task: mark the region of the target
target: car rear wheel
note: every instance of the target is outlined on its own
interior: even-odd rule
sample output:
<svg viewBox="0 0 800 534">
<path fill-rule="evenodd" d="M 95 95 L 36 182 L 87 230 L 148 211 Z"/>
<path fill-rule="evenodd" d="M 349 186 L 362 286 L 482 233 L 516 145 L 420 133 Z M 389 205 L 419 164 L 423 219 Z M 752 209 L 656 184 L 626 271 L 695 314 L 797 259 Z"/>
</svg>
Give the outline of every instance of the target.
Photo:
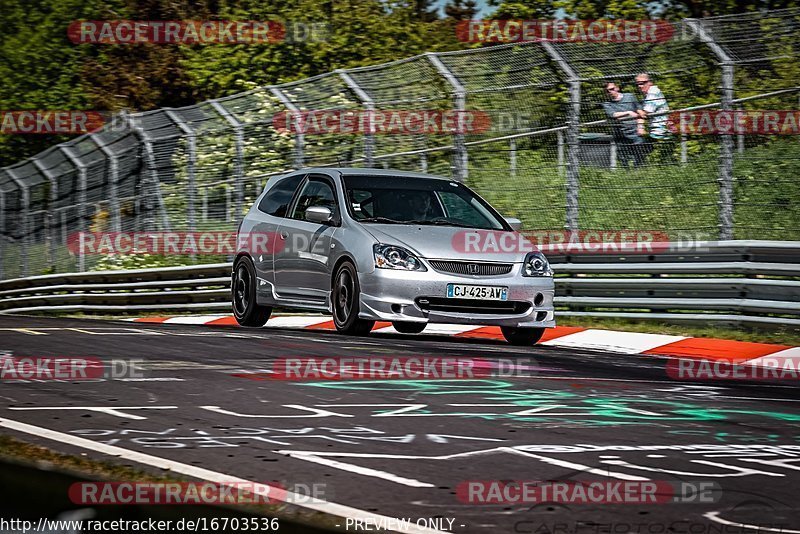
<svg viewBox="0 0 800 534">
<path fill-rule="evenodd" d="M 398 332 L 406 334 L 416 334 L 420 333 L 424 330 L 428 323 L 416 322 L 402 322 L 396 321 L 391 324 Z"/>
<path fill-rule="evenodd" d="M 345 261 L 337 270 L 333 280 L 332 297 L 332 308 L 335 327 L 339 333 L 358 336 L 368 335 L 376 321 L 359 319 L 360 287 L 355 267 L 351 262 Z"/>
<path fill-rule="evenodd" d="M 534 345 L 542 336 L 544 332 L 545 328 L 527 328 L 501 327 L 502 334 L 509 343 L 513 345 L 524 346 Z"/>
<path fill-rule="evenodd" d="M 272 312 L 272 307 L 258 305 L 256 301 L 256 280 L 255 269 L 251 259 L 245 256 L 238 259 L 234 266 L 231 289 L 232 297 L 232 306 L 235 318 L 239 325 L 250 327 L 260 327 L 266 324 Z"/>
</svg>

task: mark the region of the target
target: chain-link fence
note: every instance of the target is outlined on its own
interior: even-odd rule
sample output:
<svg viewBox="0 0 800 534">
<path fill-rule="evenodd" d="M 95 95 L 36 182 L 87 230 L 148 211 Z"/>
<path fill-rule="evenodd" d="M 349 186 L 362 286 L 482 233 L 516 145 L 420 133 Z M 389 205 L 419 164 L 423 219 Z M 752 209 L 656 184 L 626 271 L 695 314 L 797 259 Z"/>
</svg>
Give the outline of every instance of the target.
<svg viewBox="0 0 800 534">
<path fill-rule="evenodd" d="M 72 254 L 66 242 L 77 232 L 233 230 L 269 178 L 300 166 L 362 166 L 424 171 L 465 181 L 507 216 L 519 217 L 529 230 L 656 230 L 675 238 L 800 239 L 800 140 L 792 135 L 692 135 L 679 130 L 640 153 L 619 142 L 618 125 L 605 110 L 607 81 L 642 100 L 633 78 L 645 72 L 662 91 L 672 110 L 799 110 L 800 8 L 683 21 L 673 24 L 673 38 L 661 43 L 535 42 L 490 46 L 464 51 L 422 55 L 376 66 L 342 70 L 287 84 L 265 87 L 188 107 L 119 115 L 101 130 L 54 147 L 22 163 L 0 169 L 0 278 L 99 268 L 98 257 Z M 287 127 L 290 118 L 319 112 L 368 114 L 387 110 L 456 112 L 484 118 L 487 127 L 432 131 L 320 130 Z"/>
</svg>

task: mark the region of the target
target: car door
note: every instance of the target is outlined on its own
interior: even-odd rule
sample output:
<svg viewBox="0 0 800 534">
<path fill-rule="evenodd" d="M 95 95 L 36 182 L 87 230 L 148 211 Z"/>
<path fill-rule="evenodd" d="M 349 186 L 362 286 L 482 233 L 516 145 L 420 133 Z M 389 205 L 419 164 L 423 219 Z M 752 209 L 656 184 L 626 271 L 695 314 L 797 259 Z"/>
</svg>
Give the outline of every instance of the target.
<svg viewBox="0 0 800 534">
<path fill-rule="evenodd" d="M 275 248 L 274 267 L 276 290 L 280 298 L 325 304 L 331 285 L 331 264 L 333 236 L 337 230 L 341 219 L 334 181 L 330 177 L 322 175 L 311 175 L 305 179 L 290 208 L 290 212 L 279 227 L 279 239 L 284 240 L 284 246 Z M 308 221 L 305 217 L 306 210 L 315 205 L 330 208 L 334 216 L 330 224 L 326 224 Z"/>
<path fill-rule="evenodd" d="M 251 257 L 254 263 L 258 280 L 257 290 L 261 296 L 272 298 L 272 289 L 275 282 L 274 269 L 274 252 L 285 244 L 279 240 L 278 232 L 282 221 L 286 216 L 292 201 L 298 189 L 307 174 L 301 173 L 283 178 L 269 188 L 259 201 L 257 209 L 252 211 L 248 218 L 249 227 L 241 230 L 249 235 L 243 236 L 251 251 Z M 267 246 L 262 245 L 267 242 Z"/>
</svg>

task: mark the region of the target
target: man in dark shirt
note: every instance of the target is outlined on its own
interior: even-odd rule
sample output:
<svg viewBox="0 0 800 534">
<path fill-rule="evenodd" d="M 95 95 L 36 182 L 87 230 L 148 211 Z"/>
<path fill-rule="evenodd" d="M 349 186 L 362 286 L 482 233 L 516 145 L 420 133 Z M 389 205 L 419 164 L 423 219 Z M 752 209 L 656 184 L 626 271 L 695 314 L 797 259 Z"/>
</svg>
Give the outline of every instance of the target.
<svg viewBox="0 0 800 534">
<path fill-rule="evenodd" d="M 635 167 L 639 167 L 643 162 L 646 155 L 644 140 L 639 133 L 639 123 L 644 123 L 639 114 L 641 106 L 635 96 L 629 93 L 622 93 L 618 85 L 614 82 L 607 82 L 605 90 L 610 100 L 602 104 L 607 116 L 611 119 L 612 134 L 617 147 L 618 161 L 621 167 L 626 168 L 631 160 Z"/>
</svg>

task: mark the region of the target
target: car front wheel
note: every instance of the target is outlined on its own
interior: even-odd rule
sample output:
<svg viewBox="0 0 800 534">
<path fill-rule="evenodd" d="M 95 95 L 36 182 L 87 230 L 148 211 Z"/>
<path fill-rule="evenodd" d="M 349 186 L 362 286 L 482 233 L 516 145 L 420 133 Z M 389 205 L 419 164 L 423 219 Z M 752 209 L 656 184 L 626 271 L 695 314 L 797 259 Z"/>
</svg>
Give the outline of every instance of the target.
<svg viewBox="0 0 800 534">
<path fill-rule="evenodd" d="M 513 345 L 524 346 L 529 346 L 535 344 L 541 338 L 544 333 L 545 328 L 527 328 L 501 327 L 502 334 L 509 343 Z"/>
<path fill-rule="evenodd" d="M 359 319 L 360 287 L 355 267 L 350 261 L 345 261 L 337 270 L 333 279 L 332 298 L 332 308 L 335 327 L 339 333 L 362 336 L 368 334 L 374 325 L 376 321 Z"/>
</svg>

